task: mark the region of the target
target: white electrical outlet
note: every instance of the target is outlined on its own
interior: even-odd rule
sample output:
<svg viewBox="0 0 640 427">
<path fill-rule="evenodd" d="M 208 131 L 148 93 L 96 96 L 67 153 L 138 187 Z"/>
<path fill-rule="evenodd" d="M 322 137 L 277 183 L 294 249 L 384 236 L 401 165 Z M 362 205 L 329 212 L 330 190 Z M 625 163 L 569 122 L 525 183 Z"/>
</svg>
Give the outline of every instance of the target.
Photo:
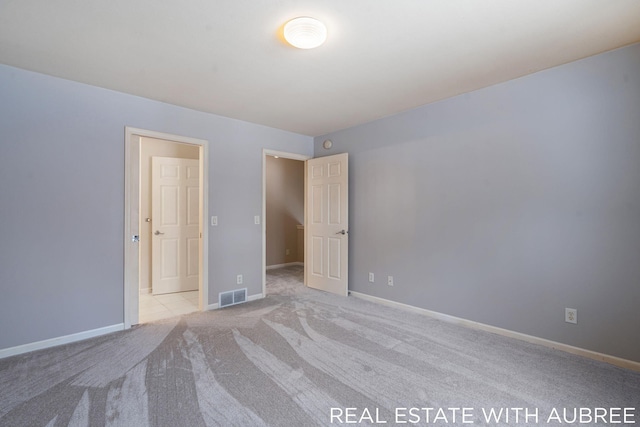
<svg viewBox="0 0 640 427">
<path fill-rule="evenodd" d="M 394 280 L 393 276 L 388 276 L 388 280 L 387 284 L 390 286 L 394 286 Z"/>
<path fill-rule="evenodd" d="M 565 308 L 565 322 L 570 323 L 577 324 L 577 309 L 569 308 Z"/>
<path fill-rule="evenodd" d="M 374 281 L 374 274 L 375 273 L 371 272 L 369 274 L 369 282 L 373 283 Z"/>
<path fill-rule="evenodd" d="M 240 274 L 238 275 L 237 276 L 237 283 L 238 285 L 243 284 L 243 276 L 244 275 Z"/>
</svg>

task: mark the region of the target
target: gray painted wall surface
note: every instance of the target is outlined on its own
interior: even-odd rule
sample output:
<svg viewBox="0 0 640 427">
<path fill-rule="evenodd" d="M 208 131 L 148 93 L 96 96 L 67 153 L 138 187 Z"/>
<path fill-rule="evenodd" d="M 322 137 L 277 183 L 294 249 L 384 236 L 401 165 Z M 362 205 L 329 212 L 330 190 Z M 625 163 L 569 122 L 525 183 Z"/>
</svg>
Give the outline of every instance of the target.
<svg viewBox="0 0 640 427">
<path fill-rule="evenodd" d="M 359 292 L 640 362 L 640 101 L 640 44 L 623 48 L 342 131 L 315 138 L 315 156 L 350 152 L 350 289 Z M 564 323 L 564 307 L 578 309 L 578 325 Z M 327 137 L 335 142 L 328 152 L 320 146 Z M 367 272 L 375 272 L 376 284 L 367 283 Z M 386 275 L 394 275 L 395 287 L 386 286 Z"/>
<path fill-rule="evenodd" d="M 217 303 L 218 292 L 237 288 L 235 276 L 242 273 L 250 296 L 262 292 L 262 234 L 260 225 L 254 225 L 254 216 L 262 212 L 262 148 L 309 155 L 313 152 L 312 138 L 183 108 L 0 65 L 0 287 L 0 349 L 123 323 L 124 141 L 125 126 L 129 126 L 208 140 L 210 145 L 209 213 L 219 217 L 219 226 L 209 228 L 209 303 Z"/>
</svg>

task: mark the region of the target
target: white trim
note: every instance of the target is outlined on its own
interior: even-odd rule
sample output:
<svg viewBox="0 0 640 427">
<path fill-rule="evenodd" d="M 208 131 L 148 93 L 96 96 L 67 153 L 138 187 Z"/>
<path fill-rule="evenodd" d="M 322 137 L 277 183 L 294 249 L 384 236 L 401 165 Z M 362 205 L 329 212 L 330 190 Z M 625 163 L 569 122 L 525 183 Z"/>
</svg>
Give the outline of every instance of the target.
<svg viewBox="0 0 640 427">
<path fill-rule="evenodd" d="M 124 192 L 125 196 L 124 205 L 124 277 L 123 320 L 125 329 L 130 328 L 132 323 L 138 323 L 137 310 L 132 314 L 129 306 L 137 306 L 139 299 L 139 292 L 133 290 L 134 286 L 139 286 L 139 281 L 136 275 L 139 269 L 138 244 L 131 241 L 132 235 L 139 234 L 139 226 L 131 221 L 131 210 L 134 208 L 139 209 L 139 186 L 133 185 L 139 181 L 139 178 L 134 179 L 135 175 L 139 174 L 139 156 L 140 138 L 129 132 L 129 128 L 125 128 L 125 172 L 124 177 L 125 185 Z"/>
<path fill-rule="evenodd" d="M 258 293 L 260 294 L 255 294 L 250 296 L 247 298 L 247 302 L 251 302 L 252 301 L 261 299 L 265 297 L 265 293 Z M 215 303 L 207 306 L 207 310 L 215 310 L 219 309 L 219 303 Z M 242 304 L 234 304 L 234 306 L 240 305 Z"/>
<path fill-rule="evenodd" d="M 305 263 L 297 261 L 299 262 L 294 262 L 279 264 L 272 265 L 266 266 L 266 270 L 278 269 L 281 268 L 291 266 L 304 266 L 304 264 Z"/>
<path fill-rule="evenodd" d="M 294 160 L 303 161 L 313 158 L 312 156 L 294 153 L 280 151 L 268 149 L 263 149 L 263 154 L 267 156 L 277 156 L 283 158 Z"/>
<path fill-rule="evenodd" d="M 353 291 L 349 291 L 352 296 L 373 302 L 392 307 L 403 309 L 428 316 L 442 321 L 474 329 L 480 330 L 515 339 L 559 350 L 610 364 L 627 369 L 640 372 L 640 362 L 625 359 L 614 356 L 553 341 L 493 326 L 445 314 L 385 299 Z"/>
<path fill-rule="evenodd" d="M 0 350 L 0 359 L 33 351 L 45 349 L 57 346 L 75 342 L 95 337 L 115 332 L 124 330 L 124 323 L 118 324 L 81 332 L 63 336 L 25 344 Z"/>
<path fill-rule="evenodd" d="M 249 302 L 252 301 L 262 299 L 265 297 L 265 294 L 261 293 L 257 294 L 256 294 L 249 296 L 247 301 Z"/>
<path fill-rule="evenodd" d="M 314 157 L 305 155 L 268 149 L 263 149 L 262 162 L 262 239 L 262 294 L 266 296 L 266 272 L 267 268 L 266 263 L 266 156 L 276 156 L 294 160 L 305 161 Z"/>
<path fill-rule="evenodd" d="M 128 329 L 138 320 L 136 315 L 138 311 L 137 306 L 139 291 L 139 266 L 137 262 L 138 246 L 131 243 L 132 229 L 137 231 L 137 225 L 132 223 L 131 218 L 139 196 L 132 186 L 139 185 L 139 176 L 132 176 L 139 169 L 135 163 L 138 159 L 134 159 L 133 150 L 140 145 L 140 137 L 146 137 L 199 146 L 200 150 L 199 156 L 201 176 L 200 197 L 202 202 L 200 223 L 202 234 L 200 252 L 202 258 L 200 262 L 199 297 L 199 310 L 205 309 L 208 303 L 209 239 L 208 217 L 209 155 L 209 144 L 207 140 L 130 127 L 126 126 L 125 131 L 125 225 L 124 240 L 125 249 L 124 268 L 124 329 Z"/>
<path fill-rule="evenodd" d="M 139 293 L 142 295 L 151 294 L 152 292 L 152 288 L 148 287 L 150 288 L 141 288 Z"/>
</svg>

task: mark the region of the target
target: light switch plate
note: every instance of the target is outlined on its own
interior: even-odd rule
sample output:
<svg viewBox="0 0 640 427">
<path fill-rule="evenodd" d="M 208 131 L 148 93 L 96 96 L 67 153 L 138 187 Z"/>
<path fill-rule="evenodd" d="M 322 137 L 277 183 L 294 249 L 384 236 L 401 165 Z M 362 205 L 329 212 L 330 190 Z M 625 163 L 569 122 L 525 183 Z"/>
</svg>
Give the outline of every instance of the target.
<svg viewBox="0 0 640 427">
<path fill-rule="evenodd" d="M 216 216 L 211 216 L 211 226 L 217 226 L 218 224 L 218 217 Z"/>
</svg>

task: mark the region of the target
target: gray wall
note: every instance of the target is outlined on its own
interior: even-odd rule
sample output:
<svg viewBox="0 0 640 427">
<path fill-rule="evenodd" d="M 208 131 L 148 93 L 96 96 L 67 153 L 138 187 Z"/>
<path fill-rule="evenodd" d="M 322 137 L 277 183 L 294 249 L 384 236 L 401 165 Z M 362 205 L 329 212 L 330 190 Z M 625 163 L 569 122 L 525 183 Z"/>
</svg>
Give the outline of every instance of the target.
<svg viewBox="0 0 640 427">
<path fill-rule="evenodd" d="M 350 152 L 350 289 L 359 292 L 640 362 L 640 107 L 640 45 L 636 44 L 366 124 L 315 138 L 315 156 Z M 578 325 L 564 323 L 564 307 L 578 308 Z M 327 137 L 335 142 L 329 152 L 320 146 Z M 376 273 L 376 284 L 367 283 L 367 272 Z M 386 286 L 386 275 L 394 275 L 395 287 Z"/>
<path fill-rule="evenodd" d="M 254 224 L 254 215 L 260 215 L 262 208 L 262 148 L 311 155 L 312 138 L 187 109 L 0 65 L 0 287 L 0 349 L 123 323 L 124 129 L 128 126 L 208 140 L 210 145 L 209 214 L 218 216 L 220 226 L 209 228 L 209 303 L 216 303 L 219 292 L 236 288 L 235 275 L 242 274 L 250 296 L 262 292 L 262 226 Z"/>
<path fill-rule="evenodd" d="M 298 232 L 297 225 L 304 224 L 304 161 L 266 156 L 266 203 L 266 265 L 269 266 L 301 261 L 304 261 L 298 252 Z M 291 252 L 286 255 L 287 248 Z"/>
</svg>

